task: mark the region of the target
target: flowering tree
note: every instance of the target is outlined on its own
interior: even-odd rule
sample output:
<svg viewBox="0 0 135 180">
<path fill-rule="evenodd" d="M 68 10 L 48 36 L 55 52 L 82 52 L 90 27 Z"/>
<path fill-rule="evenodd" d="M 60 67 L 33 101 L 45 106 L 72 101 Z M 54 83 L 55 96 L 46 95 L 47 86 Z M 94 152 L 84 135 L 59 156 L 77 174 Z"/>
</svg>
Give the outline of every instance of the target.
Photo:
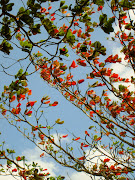
<svg viewBox="0 0 135 180">
<path fill-rule="evenodd" d="M 96 177 L 102 179 L 126 179 L 134 177 L 135 166 L 134 162 L 135 132 L 135 93 L 133 86 L 135 83 L 135 77 L 132 76 L 135 70 L 135 45 L 134 34 L 135 26 L 134 22 L 135 16 L 135 3 L 131 0 L 77 0 L 70 4 L 70 2 L 54 0 L 36 0 L 20 1 L 20 5 L 10 2 L 10 0 L 0 0 L 1 10 L 1 31 L 0 51 L 10 58 L 11 53 L 17 51 L 23 52 L 23 57 L 18 57 L 18 60 L 6 67 L 2 63 L 1 65 L 3 72 L 13 77 L 11 84 L 6 84 L 1 96 L 0 107 L 3 118 L 8 121 L 9 125 L 13 126 L 44 153 L 39 156 L 42 157 L 46 153 L 52 157 L 55 161 L 64 166 L 74 169 L 79 172 L 84 172 L 94 179 Z M 31 100 L 32 92 L 28 87 L 29 82 L 28 79 L 35 73 L 40 74 L 41 78 L 50 86 L 57 89 L 65 99 L 85 114 L 90 120 L 91 126 L 86 129 L 82 138 L 77 134 L 73 134 L 69 144 L 65 144 L 62 140 L 67 138 L 68 134 L 62 135 L 58 135 L 56 140 L 54 136 L 54 132 L 58 125 L 64 126 L 64 121 L 58 118 L 52 126 L 49 121 L 43 122 L 45 112 L 41 109 L 46 107 L 53 108 L 58 105 L 59 101 L 57 100 L 53 102 L 49 96 L 45 96 L 40 99 Z M 32 166 L 26 165 L 24 156 L 13 157 L 15 150 L 4 149 L 4 144 L 1 144 L 0 159 L 7 160 L 7 166 L 1 165 L 1 173 L 10 174 L 25 179 L 55 179 L 54 177 L 50 177 L 48 171 L 46 174 L 46 167 L 41 168 L 39 174 L 37 164 L 33 163 Z M 94 32 L 99 35 L 104 36 L 114 45 L 116 43 L 120 45 L 123 59 L 116 54 L 114 55 L 110 54 L 110 47 L 107 48 L 105 43 L 99 41 L 99 38 L 96 39 Z M 120 76 L 119 70 L 114 68 L 114 64 L 118 66 L 124 64 L 132 74 L 129 78 Z M 14 74 L 10 70 L 11 67 L 18 69 L 18 64 L 26 64 Z M 27 131 L 23 131 L 24 123 L 27 127 Z M 60 176 L 56 179 L 65 179 Z M 31 122 L 29 117 L 32 117 L 33 121 Z M 76 147 L 78 147 L 78 153 L 76 153 Z M 25 166 L 20 163 L 24 162 Z"/>
</svg>

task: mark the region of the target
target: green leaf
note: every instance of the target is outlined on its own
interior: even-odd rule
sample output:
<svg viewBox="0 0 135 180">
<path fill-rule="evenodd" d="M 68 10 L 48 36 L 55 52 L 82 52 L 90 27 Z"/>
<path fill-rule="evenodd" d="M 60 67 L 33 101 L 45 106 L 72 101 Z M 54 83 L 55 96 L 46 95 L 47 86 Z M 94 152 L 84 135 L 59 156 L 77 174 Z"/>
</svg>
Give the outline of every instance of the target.
<svg viewBox="0 0 135 180">
<path fill-rule="evenodd" d="M 14 49 L 13 48 L 9 42 L 4 39 L 0 45 L 0 50 L 9 55 L 10 54 L 10 50 Z"/>
<path fill-rule="evenodd" d="M 7 160 L 7 165 L 11 165 L 13 163 L 9 160 Z"/>
<path fill-rule="evenodd" d="M 106 65 L 102 62 L 99 66 L 100 67 L 104 67 Z"/>
<path fill-rule="evenodd" d="M 125 92 L 125 90 L 127 87 L 123 85 L 119 85 L 119 91 L 121 92 Z"/>
<path fill-rule="evenodd" d="M 4 5 L 8 3 L 10 1 L 8 0 L 2 0 L 0 1 L 1 5 Z"/>
<path fill-rule="evenodd" d="M 102 14 L 101 16 L 100 14 L 99 21 L 100 21 L 99 26 L 100 26 L 107 22 L 107 15 L 106 14 Z"/>
<path fill-rule="evenodd" d="M 99 26 L 101 26 L 101 28 L 105 33 L 109 34 L 109 33 L 114 31 L 113 26 L 112 28 L 112 24 L 115 20 L 115 18 L 109 18 L 107 21 L 107 15 L 106 14 L 102 14 L 101 16 L 100 14 L 99 21 L 100 21 Z"/>
<path fill-rule="evenodd" d="M 4 24 L 1 29 L 1 36 L 7 39 L 7 40 L 11 40 L 11 31 L 8 25 L 6 24 Z"/>
<path fill-rule="evenodd" d="M 75 42 L 75 37 L 70 30 L 68 30 L 66 38 L 66 41 L 70 44 L 68 45 L 73 45 Z"/>
<path fill-rule="evenodd" d="M 91 129 L 95 126 L 90 126 L 89 129 Z"/>
<path fill-rule="evenodd" d="M 132 4 L 133 3 L 129 2 L 129 0 L 121 0 L 119 3 L 119 4 L 121 7 L 132 8 Z"/>
<path fill-rule="evenodd" d="M 87 46 L 83 44 L 82 44 L 80 48 L 80 51 L 83 52 L 87 52 Z"/>
<path fill-rule="evenodd" d="M 96 87 L 98 83 L 98 81 L 95 82 L 95 83 L 90 86 L 92 87 Z"/>
<path fill-rule="evenodd" d="M 65 3 L 65 1 L 60 1 L 60 7 L 62 7 Z"/>
<path fill-rule="evenodd" d="M 95 140 L 99 137 L 97 135 L 94 135 L 94 140 Z"/>
<path fill-rule="evenodd" d="M 98 5 L 99 6 L 103 6 L 104 4 L 104 0 L 93 0 L 94 4 Z"/>
<path fill-rule="evenodd" d="M 65 5 L 60 8 L 62 9 L 67 9 L 68 7 L 68 5 Z"/>
<path fill-rule="evenodd" d="M 48 33 L 49 35 L 54 36 L 54 29 L 58 29 L 57 28 L 50 19 L 46 18 L 44 19 L 41 20 L 41 21 L 44 27 Z"/>
<path fill-rule="evenodd" d="M 6 5 L 6 10 L 8 11 L 12 11 L 12 7 L 14 6 L 14 3 L 10 3 Z"/>
<path fill-rule="evenodd" d="M 28 0 L 27 3 L 28 6 L 30 7 L 34 5 L 35 1 L 36 0 Z"/>
<path fill-rule="evenodd" d="M 24 7 L 20 7 L 19 11 L 18 11 L 17 15 L 19 15 L 24 12 L 25 12 L 25 8 Z"/>
</svg>

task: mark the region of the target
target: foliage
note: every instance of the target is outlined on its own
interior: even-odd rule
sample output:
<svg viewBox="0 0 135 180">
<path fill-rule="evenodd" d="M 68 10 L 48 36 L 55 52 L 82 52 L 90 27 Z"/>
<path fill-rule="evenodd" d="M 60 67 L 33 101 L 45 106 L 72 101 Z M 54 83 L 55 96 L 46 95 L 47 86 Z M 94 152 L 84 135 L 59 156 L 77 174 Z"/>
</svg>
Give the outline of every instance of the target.
<svg viewBox="0 0 135 180">
<path fill-rule="evenodd" d="M 131 75 L 130 77 L 121 77 L 118 70 L 111 68 L 115 65 L 119 65 L 124 64 L 131 72 L 135 73 L 135 41 L 134 37 L 135 25 L 134 19 L 135 15 L 135 2 L 131 0 L 79 0 L 75 1 L 70 4 L 69 1 L 47 0 L 34 0 L 20 1 L 21 6 L 15 2 L 13 3 L 9 0 L 0 0 L 0 19 L 1 25 L 0 30 L 1 36 L 0 49 L 2 53 L 8 57 L 18 51 L 22 52 L 26 56 L 18 58 L 16 62 L 6 68 L 2 63 L 1 66 L 4 73 L 11 75 L 10 68 L 18 68 L 17 64 L 25 61 L 26 66 L 17 71 L 12 72 L 12 81 L 9 85 L 5 84 L 0 101 L 0 108 L 3 118 L 12 126 L 23 135 L 43 152 L 39 157 L 43 157 L 46 153 L 52 157 L 55 161 L 62 165 L 73 169 L 79 172 L 84 172 L 92 178 L 97 177 L 107 179 L 126 179 L 134 177 L 135 166 L 134 161 L 135 155 L 135 90 L 132 88 L 135 84 L 135 77 Z M 32 92 L 28 87 L 29 82 L 28 79 L 35 73 L 40 74 L 40 77 L 49 85 L 59 91 L 64 98 L 81 111 L 90 119 L 90 127 L 85 130 L 83 138 L 73 132 L 69 143 L 65 144 L 63 140 L 69 137 L 67 133 L 57 136 L 58 141 L 54 138 L 54 133 L 58 126 L 64 126 L 64 120 L 57 119 L 52 126 L 49 120 L 43 123 L 44 115 L 42 108 L 54 108 L 60 104 L 58 100 L 52 101 L 49 96 L 45 96 L 40 99 L 31 100 Z M 51 179 L 63 180 L 65 176 L 53 177 L 43 168 L 39 167 L 37 163 L 29 165 L 25 163 L 25 156 L 18 156 L 14 159 L 15 150 L 4 149 L 5 142 L 1 142 L 0 158 L 7 161 L 6 167 L 1 164 L 0 173 L 5 175 L 10 174 L 25 179 L 40 179 Z M 100 42 L 98 38 L 93 39 L 94 32 L 106 36 L 108 40 L 114 44 L 119 43 L 124 59 L 121 59 L 118 54 L 114 55 L 110 54 L 110 49 L 104 42 Z M 101 154 L 97 157 L 96 155 L 90 156 L 93 152 Z M 111 92 L 118 100 L 112 99 Z M 32 73 L 30 69 L 31 65 L 34 69 Z M 80 76 L 80 71 L 86 73 Z M 25 123 L 27 129 L 23 128 Z M 76 152 L 77 147 L 79 149 L 77 154 Z M 32 122 L 29 117 L 33 118 Z M 119 30 L 117 31 L 116 24 Z"/>
</svg>

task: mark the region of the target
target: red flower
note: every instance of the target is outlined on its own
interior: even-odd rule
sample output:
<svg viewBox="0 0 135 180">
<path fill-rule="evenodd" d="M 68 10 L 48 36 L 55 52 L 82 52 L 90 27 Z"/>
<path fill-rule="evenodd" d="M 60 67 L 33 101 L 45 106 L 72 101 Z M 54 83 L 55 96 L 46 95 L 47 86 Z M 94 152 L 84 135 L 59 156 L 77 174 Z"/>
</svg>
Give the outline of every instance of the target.
<svg viewBox="0 0 135 180">
<path fill-rule="evenodd" d="M 108 158 L 104 159 L 103 163 L 104 162 L 109 162 L 110 160 L 111 159 Z"/>
<path fill-rule="evenodd" d="M 47 169 L 43 169 L 42 171 L 47 171 Z"/>
<path fill-rule="evenodd" d="M 54 16 L 55 14 L 56 13 L 52 13 L 51 16 Z"/>
<path fill-rule="evenodd" d="M 13 114 L 19 114 L 21 110 L 21 108 L 15 108 L 17 109 L 13 108 L 12 111 Z"/>
<path fill-rule="evenodd" d="M 14 95 L 10 98 L 10 102 L 12 102 L 16 99 L 15 95 Z"/>
<path fill-rule="evenodd" d="M 45 11 L 45 15 L 48 15 L 49 14 L 48 10 L 46 13 Z"/>
<path fill-rule="evenodd" d="M 86 66 L 85 60 L 82 60 L 78 61 L 78 64 L 84 67 Z"/>
<path fill-rule="evenodd" d="M 121 175 L 121 173 L 119 172 L 117 173 L 115 174 L 117 175 Z"/>
<path fill-rule="evenodd" d="M 126 135 L 126 131 L 121 132 L 120 133 L 119 132 L 120 136 L 125 137 Z"/>
<path fill-rule="evenodd" d="M 20 99 L 24 100 L 25 99 L 25 95 L 24 94 L 20 94 L 18 97 L 18 100 L 22 100 Z M 29 95 L 29 94 L 28 93 L 28 95 Z"/>
<path fill-rule="evenodd" d="M 17 161 L 21 161 L 21 157 L 19 156 L 17 157 L 16 158 Z"/>
<path fill-rule="evenodd" d="M 70 67 L 71 68 L 75 68 L 79 66 L 77 65 L 76 65 L 75 61 L 73 61 Z"/>
<path fill-rule="evenodd" d="M 11 171 L 13 172 L 17 172 L 17 169 L 15 168 Z"/>
<path fill-rule="evenodd" d="M 111 76 L 111 78 L 118 78 L 120 76 L 117 74 L 113 73 Z"/>
<path fill-rule="evenodd" d="M 68 135 L 63 135 L 62 138 L 65 138 L 69 135 L 67 134 Z"/>
<path fill-rule="evenodd" d="M 76 81 L 72 81 L 72 82 L 67 81 L 67 83 L 66 81 L 67 85 L 71 86 L 72 85 L 76 85 Z"/>
<path fill-rule="evenodd" d="M 86 130 L 85 133 L 85 134 L 89 136 L 90 136 Z"/>
<path fill-rule="evenodd" d="M 29 111 L 24 114 L 30 116 L 31 116 L 32 112 L 33 111 Z"/>
<path fill-rule="evenodd" d="M 110 168 L 111 170 L 115 170 L 115 169 L 114 165 L 111 165 Z"/>
<path fill-rule="evenodd" d="M 15 107 L 20 107 L 21 105 L 21 103 L 17 103 L 19 104 Z"/>
<path fill-rule="evenodd" d="M 32 131 L 37 131 L 38 130 L 38 126 L 34 126 L 36 127 L 32 127 Z"/>
<path fill-rule="evenodd" d="M 48 101 L 44 102 L 44 104 L 49 104 L 50 102 L 51 101 Z"/>
<path fill-rule="evenodd" d="M 84 145 L 83 146 L 83 147 L 87 147 L 90 146 L 86 144 Z"/>
<path fill-rule="evenodd" d="M 71 33 L 75 34 L 76 32 L 76 30 L 75 30 Z"/>
<path fill-rule="evenodd" d="M 52 104 L 49 105 L 52 106 L 57 106 L 58 104 L 58 102 L 56 101 Z"/>
<path fill-rule="evenodd" d="M 6 115 L 7 110 L 5 108 L 4 110 L 3 108 L 2 113 L 3 116 Z"/>
<path fill-rule="evenodd" d="M 39 133 L 39 138 L 42 140 L 44 140 L 45 135 L 41 133 Z"/>
<path fill-rule="evenodd" d="M 124 151 L 119 151 L 119 154 L 123 155 L 124 153 Z"/>
<path fill-rule="evenodd" d="M 59 30 L 55 29 L 54 30 L 54 34 L 60 33 L 59 32 Z"/>
<path fill-rule="evenodd" d="M 52 7 L 51 5 L 48 9 L 48 10 L 52 9 Z"/>
<path fill-rule="evenodd" d="M 30 107 L 34 106 L 34 104 L 38 101 L 29 101 L 26 105 L 27 107 L 32 106 Z"/>
<path fill-rule="evenodd" d="M 78 26 L 79 25 L 76 21 L 74 24 L 74 26 Z"/>
<path fill-rule="evenodd" d="M 77 159 L 81 160 L 85 160 L 87 158 L 84 156 Z"/>
<path fill-rule="evenodd" d="M 133 119 L 131 119 L 129 123 L 130 125 L 134 125 L 135 124 L 135 120 Z"/>
<path fill-rule="evenodd" d="M 50 21 L 53 21 L 57 18 L 54 17 L 50 19 L 52 20 Z"/>
<path fill-rule="evenodd" d="M 113 129 L 114 127 L 115 126 L 111 123 L 106 126 L 108 129 Z"/>
<path fill-rule="evenodd" d="M 80 139 L 80 137 L 79 137 L 73 140 L 75 140 L 76 141 Z"/>
<path fill-rule="evenodd" d="M 90 116 L 93 117 L 94 111 L 90 111 Z M 93 100 L 92 102 L 94 102 Z M 91 104 L 92 104 L 92 103 L 91 102 Z M 95 104 L 94 103 L 94 105 L 95 105 Z"/>
<path fill-rule="evenodd" d="M 32 90 L 29 90 L 28 93 L 28 95 L 32 95 Z"/>
<path fill-rule="evenodd" d="M 39 156 L 42 157 L 46 154 L 43 153 Z"/>
<path fill-rule="evenodd" d="M 71 84 L 72 85 L 76 85 L 76 81 L 72 81 Z"/>
<path fill-rule="evenodd" d="M 40 12 L 43 13 L 46 11 L 46 8 L 42 8 L 42 6 Z"/>
<path fill-rule="evenodd" d="M 84 79 L 80 79 L 82 80 L 78 80 L 78 84 L 80 84 L 84 82 Z"/>
<path fill-rule="evenodd" d="M 98 138 L 93 141 L 98 141 L 102 139 L 101 137 Z"/>
<path fill-rule="evenodd" d="M 97 10 L 99 11 L 103 9 L 103 6 L 99 6 Z"/>
</svg>

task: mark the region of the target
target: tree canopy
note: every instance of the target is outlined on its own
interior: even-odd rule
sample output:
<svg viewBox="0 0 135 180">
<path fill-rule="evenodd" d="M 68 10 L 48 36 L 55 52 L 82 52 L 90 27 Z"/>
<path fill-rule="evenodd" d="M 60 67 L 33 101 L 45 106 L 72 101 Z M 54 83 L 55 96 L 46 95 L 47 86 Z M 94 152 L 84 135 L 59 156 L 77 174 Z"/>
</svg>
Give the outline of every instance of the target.
<svg viewBox="0 0 135 180">
<path fill-rule="evenodd" d="M 0 0 L 0 49 L 2 58 L 1 63 L 1 77 L 8 78 L 9 84 L 5 81 L 1 91 L 0 106 L 1 118 L 7 123 L 6 126 L 13 126 L 16 132 L 21 134 L 43 152 L 39 154 L 39 158 L 45 158 L 46 153 L 60 165 L 77 171 L 86 173 L 90 179 L 104 179 L 109 180 L 114 179 L 125 180 L 132 179 L 135 175 L 135 91 L 135 79 L 134 75 L 135 69 L 135 2 L 131 0 L 76 0 L 72 1 L 46 0 L 20 0 L 16 1 L 8 0 Z M 45 167 L 39 167 L 37 163 L 27 164 L 25 156 L 17 155 L 14 149 L 5 148 L 6 141 L 1 141 L 0 158 L 1 160 L 0 175 L 11 175 L 16 178 L 20 179 L 41 180 L 46 179 L 51 180 L 55 179 L 59 180 L 66 179 L 62 174 L 58 177 L 54 177 L 46 171 Z M 60 96 L 64 99 L 62 106 L 66 108 L 65 101 L 69 101 L 71 108 L 78 109 L 79 115 L 74 114 L 68 123 L 71 128 L 67 130 L 64 119 L 61 119 L 61 109 L 59 113 L 59 118 L 52 120 L 46 117 L 48 110 L 53 114 L 58 106 L 61 99 L 55 96 L 55 90 L 53 97 L 48 94 L 38 99 L 32 95 L 33 90 L 29 85 L 33 76 L 42 79 L 42 83 L 46 83 L 51 88 L 58 91 Z M 88 118 L 82 122 L 82 130 L 78 124 L 74 124 L 82 114 Z M 78 133 L 72 130 L 78 128 Z"/>
</svg>

